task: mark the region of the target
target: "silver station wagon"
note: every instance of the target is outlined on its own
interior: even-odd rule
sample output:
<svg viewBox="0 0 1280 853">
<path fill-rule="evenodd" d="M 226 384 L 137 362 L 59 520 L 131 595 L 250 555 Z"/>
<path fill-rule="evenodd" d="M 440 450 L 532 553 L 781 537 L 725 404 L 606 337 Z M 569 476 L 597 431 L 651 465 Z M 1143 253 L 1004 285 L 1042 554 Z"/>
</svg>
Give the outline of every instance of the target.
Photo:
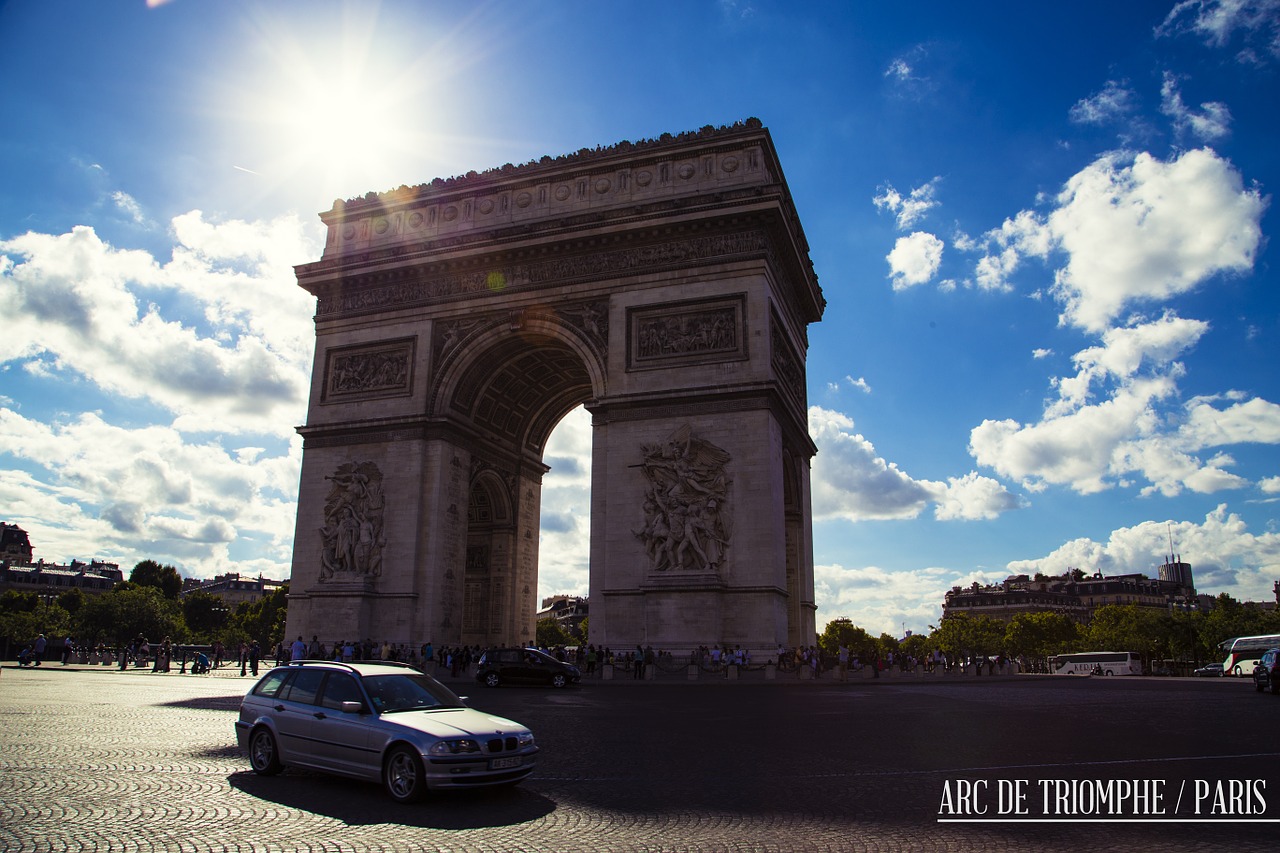
<svg viewBox="0 0 1280 853">
<path fill-rule="evenodd" d="M 410 666 L 392 663 L 343 663 L 316 661 L 297 661 L 268 671 L 244 697 L 235 726 L 238 744 L 247 751 L 254 773 L 273 776 L 288 765 L 382 783 L 389 795 L 398 802 L 415 802 L 429 790 L 517 784 L 534 771 L 538 750 L 531 732 L 518 723 L 467 707 L 448 687 Z"/>
</svg>

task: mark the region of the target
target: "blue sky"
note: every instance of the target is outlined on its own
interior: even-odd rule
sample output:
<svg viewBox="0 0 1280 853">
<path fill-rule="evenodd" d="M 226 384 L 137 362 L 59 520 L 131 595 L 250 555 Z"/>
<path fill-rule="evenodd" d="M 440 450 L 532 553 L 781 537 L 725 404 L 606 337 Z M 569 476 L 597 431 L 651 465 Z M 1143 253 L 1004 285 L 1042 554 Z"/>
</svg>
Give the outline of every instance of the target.
<svg viewBox="0 0 1280 853">
<path fill-rule="evenodd" d="M 200 578 L 227 571 L 287 577 L 313 339 L 313 300 L 295 284 L 291 266 L 320 258 L 320 213 L 335 200 L 602 145 L 759 117 L 772 133 L 828 303 L 824 320 L 810 329 L 809 383 L 819 627 L 839 615 L 875 631 L 928 630 L 949 587 L 1031 571 L 1153 572 L 1170 546 L 1193 566 L 1199 591 L 1263 601 L 1280 575 L 1280 277 L 1274 262 L 1280 0 L 1104 3 L 499 2 L 10 2 L 0 5 L 0 69 L 7 119 L 0 159 L 0 518 L 27 528 L 40 558 L 158 559 Z M 546 456 L 540 593 L 586 592 L 590 426 L 579 410 L 561 423 Z"/>
</svg>

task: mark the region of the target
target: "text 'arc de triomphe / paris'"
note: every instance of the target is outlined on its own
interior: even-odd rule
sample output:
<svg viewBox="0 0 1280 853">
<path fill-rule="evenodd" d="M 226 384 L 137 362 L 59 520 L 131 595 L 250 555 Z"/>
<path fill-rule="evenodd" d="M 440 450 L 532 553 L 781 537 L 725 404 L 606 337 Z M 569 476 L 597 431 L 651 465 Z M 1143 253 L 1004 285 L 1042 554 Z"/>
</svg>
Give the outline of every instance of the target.
<svg viewBox="0 0 1280 853">
<path fill-rule="evenodd" d="M 593 149 L 337 203 L 321 217 L 328 229 L 322 260 L 296 267 L 299 284 L 317 297 L 315 361 L 306 426 L 287 621 L 288 636 L 481 646 L 534 643 L 543 449 L 556 423 L 581 403 L 592 415 L 589 642 L 622 651 L 640 644 L 674 652 L 716 644 L 765 652 L 815 641 L 810 462 L 816 451 L 806 425 L 807 326 L 820 320 L 825 303 L 769 131 L 756 119 L 730 126 Z"/>
</svg>

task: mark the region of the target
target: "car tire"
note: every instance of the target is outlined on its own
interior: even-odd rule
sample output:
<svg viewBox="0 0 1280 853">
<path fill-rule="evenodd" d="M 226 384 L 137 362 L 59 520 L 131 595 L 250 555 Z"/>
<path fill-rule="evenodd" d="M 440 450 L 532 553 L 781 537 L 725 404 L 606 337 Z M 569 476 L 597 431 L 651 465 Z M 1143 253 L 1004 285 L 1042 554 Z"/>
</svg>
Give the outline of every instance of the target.
<svg viewBox="0 0 1280 853">
<path fill-rule="evenodd" d="M 1269 678 L 1268 683 L 1270 691 L 1273 695 L 1280 694 L 1280 682 L 1278 682 L 1273 678 Z"/>
<path fill-rule="evenodd" d="M 1255 680 L 1255 688 L 1256 692 L 1264 692 L 1264 688 L 1263 684 L 1259 681 Z"/>
<path fill-rule="evenodd" d="M 263 776 L 272 776 L 277 774 L 284 768 L 279 758 L 279 751 L 274 737 L 270 731 L 264 727 L 259 727 L 251 733 L 248 744 L 248 749 L 250 764 L 255 774 Z"/>
<path fill-rule="evenodd" d="M 560 689 L 566 687 L 568 683 L 568 677 L 562 673 L 554 673 L 550 679 L 550 683 L 553 688 Z"/>
<path fill-rule="evenodd" d="M 1240 677 L 1243 675 L 1241 667 L 1239 665 L 1235 665 L 1233 672 L 1234 677 Z"/>
<path fill-rule="evenodd" d="M 388 755 L 383 765 L 383 778 L 384 786 L 389 796 L 398 803 L 410 803 L 420 801 L 426 793 L 425 769 L 421 757 L 412 749 L 403 745 L 394 748 Z"/>
<path fill-rule="evenodd" d="M 483 678 L 483 683 L 485 687 L 494 688 L 500 686 L 502 680 L 500 676 L 497 672 L 487 672 Z"/>
</svg>

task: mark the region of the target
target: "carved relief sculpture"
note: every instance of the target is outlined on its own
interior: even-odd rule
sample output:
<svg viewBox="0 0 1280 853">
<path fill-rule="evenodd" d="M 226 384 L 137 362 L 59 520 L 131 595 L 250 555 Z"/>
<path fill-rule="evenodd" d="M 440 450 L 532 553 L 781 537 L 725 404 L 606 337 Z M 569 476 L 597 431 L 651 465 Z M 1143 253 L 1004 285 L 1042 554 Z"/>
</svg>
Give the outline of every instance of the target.
<svg viewBox="0 0 1280 853">
<path fill-rule="evenodd" d="M 344 348 L 328 352 L 326 397 L 333 398 L 349 395 L 384 396 L 409 392 L 413 347 L 413 341 L 399 341 L 389 346 Z"/>
<path fill-rule="evenodd" d="M 321 562 L 320 580 L 377 578 L 381 573 L 382 550 L 385 545 L 383 531 L 384 497 L 382 491 L 382 474 L 373 462 L 343 464 L 327 479 L 333 483 L 325 504 L 325 525 L 319 529 L 323 544 Z"/>
<path fill-rule="evenodd" d="M 694 437 L 687 423 L 664 442 L 642 445 L 643 462 L 638 465 L 647 480 L 644 505 L 644 527 L 634 533 L 645 545 L 653 571 L 672 571 L 721 572 L 732 532 L 732 522 L 728 498 L 731 481 L 725 470 L 731 455 L 710 442 Z"/>
</svg>

